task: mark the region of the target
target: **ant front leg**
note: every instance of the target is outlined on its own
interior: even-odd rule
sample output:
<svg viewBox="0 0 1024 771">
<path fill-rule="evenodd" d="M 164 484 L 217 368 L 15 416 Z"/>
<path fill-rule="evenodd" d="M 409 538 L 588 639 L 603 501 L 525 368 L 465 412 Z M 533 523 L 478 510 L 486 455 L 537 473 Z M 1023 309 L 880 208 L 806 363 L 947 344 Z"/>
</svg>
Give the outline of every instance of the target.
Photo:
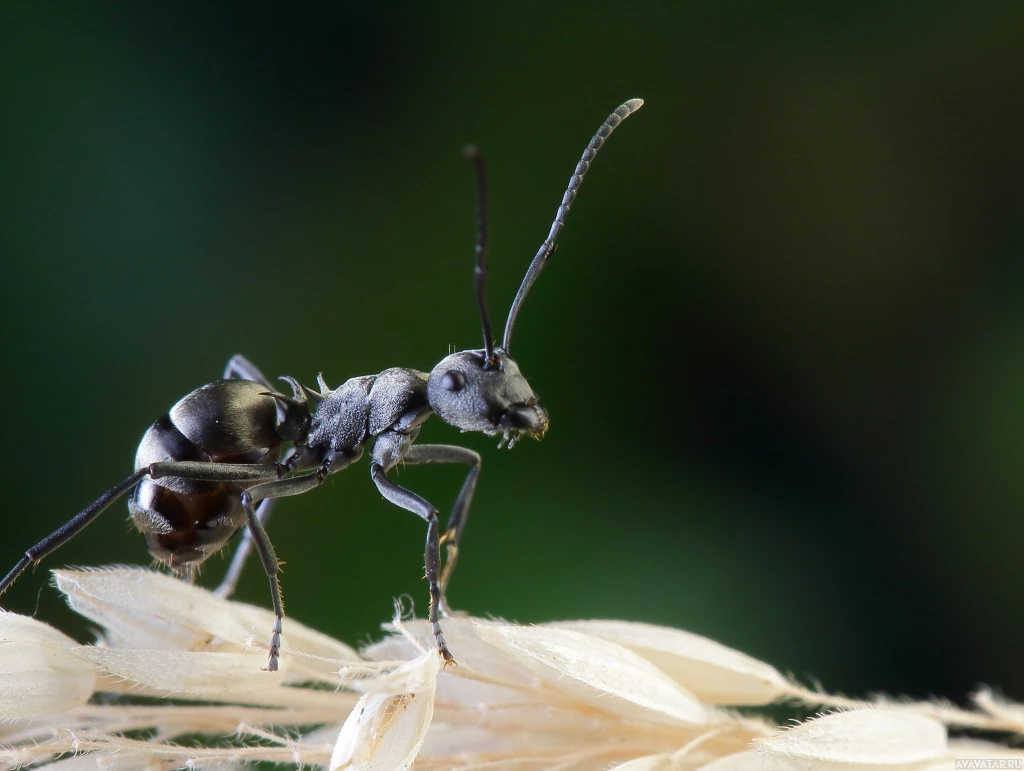
<svg viewBox="0 0 1024 771">
<path fill-rule="evenodd" d="M 373 449 L 373 458 L 371 464 L 371 475 L 381 495 L 390 502 L 423 518 L 427 523 L 427 535 L 425 549 L 425 571 L 429 586 L 430 600 L 428 619 L 431 624 L 437 650 L 446 664 L 454 661 L 445 641 L 439 621 L 439 612 L 442 596 L 439 580 L 440 564 L 440 551 L 438 525 L 439 514 L 437 508 L 420 496 L 393 482 L 387 476 L 387 472 L 406 457 L 417 432 L 410 434 L 402 434 L 395 432 L 387 432 L 378 436 Z"/>
<path fill-rule="evenodd" d="M 470 449 L 456 446 L 442 445 L 413 445 L 406 453 L 403 459 L 407 464 L 453 463 L 471 466 L 453 507 L 446 530 L 441 539 L 447 550 L 447 559 L 440 575 L 440 602 L 439 611 L 442 616 L 448 616 L 452 612 L 447 602 L 446 593 L 458 556 L 458 548 L 481 467 L 481 455 Z"/>
</svg>

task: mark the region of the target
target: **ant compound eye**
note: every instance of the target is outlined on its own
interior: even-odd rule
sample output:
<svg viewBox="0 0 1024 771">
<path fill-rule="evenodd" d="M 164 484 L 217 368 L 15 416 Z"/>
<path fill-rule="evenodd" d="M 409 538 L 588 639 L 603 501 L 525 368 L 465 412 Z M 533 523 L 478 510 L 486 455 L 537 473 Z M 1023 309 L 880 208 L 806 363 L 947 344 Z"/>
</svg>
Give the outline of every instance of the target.
<svg viewBox="0 0 1024 771">
<path fill-rule="evenodd" d="M 465 377 L 463 373 L 454 370 L 446 372 L 442 377 L 441 382 L 442 387 L 449 391 L 453 392 L 462 390 L 465 386 Z"/>
</svg>

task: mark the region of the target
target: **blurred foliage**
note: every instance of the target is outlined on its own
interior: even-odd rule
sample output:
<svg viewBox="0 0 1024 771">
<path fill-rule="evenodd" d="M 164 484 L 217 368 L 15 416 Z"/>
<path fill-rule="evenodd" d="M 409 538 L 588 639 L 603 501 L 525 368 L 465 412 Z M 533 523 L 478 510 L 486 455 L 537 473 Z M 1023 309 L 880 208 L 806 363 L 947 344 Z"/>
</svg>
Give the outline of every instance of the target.
<svg viewBox="0 0 1024 771">
<path fill-rule="evenodd" d="M 480 345 L 472 292 L 473 180 L 460 149 L 473 141 L 486 152 L 491 180 L 491 307 L 499 328 L 522 274 L 544 235 L 573 164 L 602 118 L 626 97 L 643 96 L 648 105 L 613 137 L 587 180 L 553 261 L 523 308 L 514 352 L 553 416 L 548 439 L 507 452 L 432 420 L 425 441 L 463 442 L 484 454 L 484 468 L 451 598 L 455 606 L 527 622 L 585 616 L 641 619 L 701 632 L 836 691 L 963 695 L 983 680 L 1024 697 L 1024 572 L 1024 80 L 1024 7 L 1019 2 L 564 4 L 126 4 L 41 1 L 4 3 L 0 28 L 0 250 L 7 458 L 1 563 L 6 564 L 130 471 L 135 444 L 149 423 L 189 390 L 217 377 L 230 354 L 243 351 L 268 372 L 312 381 L 321 369 L 330 384 L 395 365 L 429 369 L 449 348 Z M 281 503 L 269 531 L 286 566 L 283 585 L 290 615 L 354 643 L 370 638 L 402 592 L 426 610 L 421 521 L 381 501 L 362 464 L 314 493 Z M 43 566 L 147 561 L 144 546 L 118 507 Z M 61 619 L 60 601 L 39 570 L 5 596 L 5 607 Z M 461 469 L 408 468 L 400 478 L 446 510 L 460 485 Z M 266 606 L 265 579 L 253 564 L 240 596 Z M 225 563 L 214 559 L 204 580 L 215 582 Z"/>
</svg>

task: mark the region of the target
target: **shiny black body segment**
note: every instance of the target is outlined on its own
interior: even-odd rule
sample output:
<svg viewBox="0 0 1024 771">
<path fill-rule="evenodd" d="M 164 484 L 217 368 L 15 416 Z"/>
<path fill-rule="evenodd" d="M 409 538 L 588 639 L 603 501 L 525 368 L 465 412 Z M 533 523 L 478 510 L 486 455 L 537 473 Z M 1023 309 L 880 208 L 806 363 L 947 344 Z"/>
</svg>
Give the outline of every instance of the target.
<svg viewBox="0 0 1024 771">
<path fill-rule="evenodd" d="M 195 567 L 225 546 L 234 533 L 244 529 L 244 537 L 217 594 L 230 595 L 250 549 L 255 546 L 269 580 L 275 619 L 269 642 L 268 670 L 278 669 L 284 611 L 278 579 L 279 563 L 264 527 L 276 499 L 309 492 L 333 474 L 358 461 L 369 446 L 371 478 L 384 498 L 426 521 L 425 569 L 430 595 L 429 617 L 439 655 L 447 662 L 453 661 L 441 631 L 440 617 L 448 613 L 446 594 L 481 466 L 481 455 L 467 448 L 445 445 L 414 445 L 424 421 L 434 414 L 456 428 L 502 437 L 498 446 L 513 446 L 524 436 L 541 438 L 549 426 L 549 416 L 509 352 L 513 326 L 523 300 L 550 257 L 583 178 L 598 150 L 614 129 L 644 103 L 633 98 L 616 109 L 598 129 L 575 168 L 547 236 L 530 265 L 509 312 L 501 346 L 494 346 L 485 294 L 487 229 L 484 163 L 476 150 L 468 152 L 476 170 L 478 223 L 474 288 L 484 336 L 484 348 L 449 354 L 429 372 L 395 367 L 376 374 L 352 378 L 331 390 L 320 376 L 316 391 L 284 376 L 292 393 L 279 393 L 253 364 L 238 354 L 229 361 L 223 378 L 188 393 L 146 431 L 136 453 L 135 472 L 29 550 L 0 583 L 0 595 L 26 570 L 81 531 L 122 495 L 130 494 L 128 505 L 133 520 L 155 558 L 183 576 L 192 577 Z M 391 480 L 387 474 L 398 464 L 446 463 L 469 467 L 442 535 L 438 509 L 425 499 Z M 442 565 L 440 545 L 445 544 L 447 561 Z"/>
<path fill-rule="evenodd" d="M 214 463 L 271 464 L 279 460 L 283 443 L 300 437 L 299 432 L 289 436 L 284 424 L 278 421 L 278 403 L 267 395 L 269 384 L 240 379 L 225 379 L 203 386 L 183 398 L 147 430 L 136 453 L 135 467 L 137 471 L 154 463 L 171 460 Z M 129 509 L 136 526 L 145 536 L 150 551 L 156 559 L 182 573 L 223 548 L 236 531 L 245 526 L 245 515 L 240 497 L 248 485 L 237 481 L 212 481 L 171 477 L 142 479 L 129 498 Z M 308 414 L 292 416 L 299 420 L 308 420 Z"/>
</svg>

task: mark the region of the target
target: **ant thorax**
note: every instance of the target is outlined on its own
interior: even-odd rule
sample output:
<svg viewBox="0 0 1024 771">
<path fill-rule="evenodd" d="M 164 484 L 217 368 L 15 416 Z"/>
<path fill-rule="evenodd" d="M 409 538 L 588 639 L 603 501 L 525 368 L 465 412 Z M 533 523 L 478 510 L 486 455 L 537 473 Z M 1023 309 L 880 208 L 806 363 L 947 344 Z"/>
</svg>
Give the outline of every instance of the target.
<svg viewBox="0 0 1024 771">
<path fill-rule="evenodd" d="M 354 450 L 361 447 L 369 438 L 378 436 L 385 431 L 407 432 L 427 419 L 431 413 L 427 398 L 427 373 L 407 368 L 390 368 L 376 375 L 351 378 L 332 391 L 319 377 L 320 392 L 312 395 L 316 405 L 306 442 L 309 448 L 329 448 L 336 451 Z"/>
</svg>

